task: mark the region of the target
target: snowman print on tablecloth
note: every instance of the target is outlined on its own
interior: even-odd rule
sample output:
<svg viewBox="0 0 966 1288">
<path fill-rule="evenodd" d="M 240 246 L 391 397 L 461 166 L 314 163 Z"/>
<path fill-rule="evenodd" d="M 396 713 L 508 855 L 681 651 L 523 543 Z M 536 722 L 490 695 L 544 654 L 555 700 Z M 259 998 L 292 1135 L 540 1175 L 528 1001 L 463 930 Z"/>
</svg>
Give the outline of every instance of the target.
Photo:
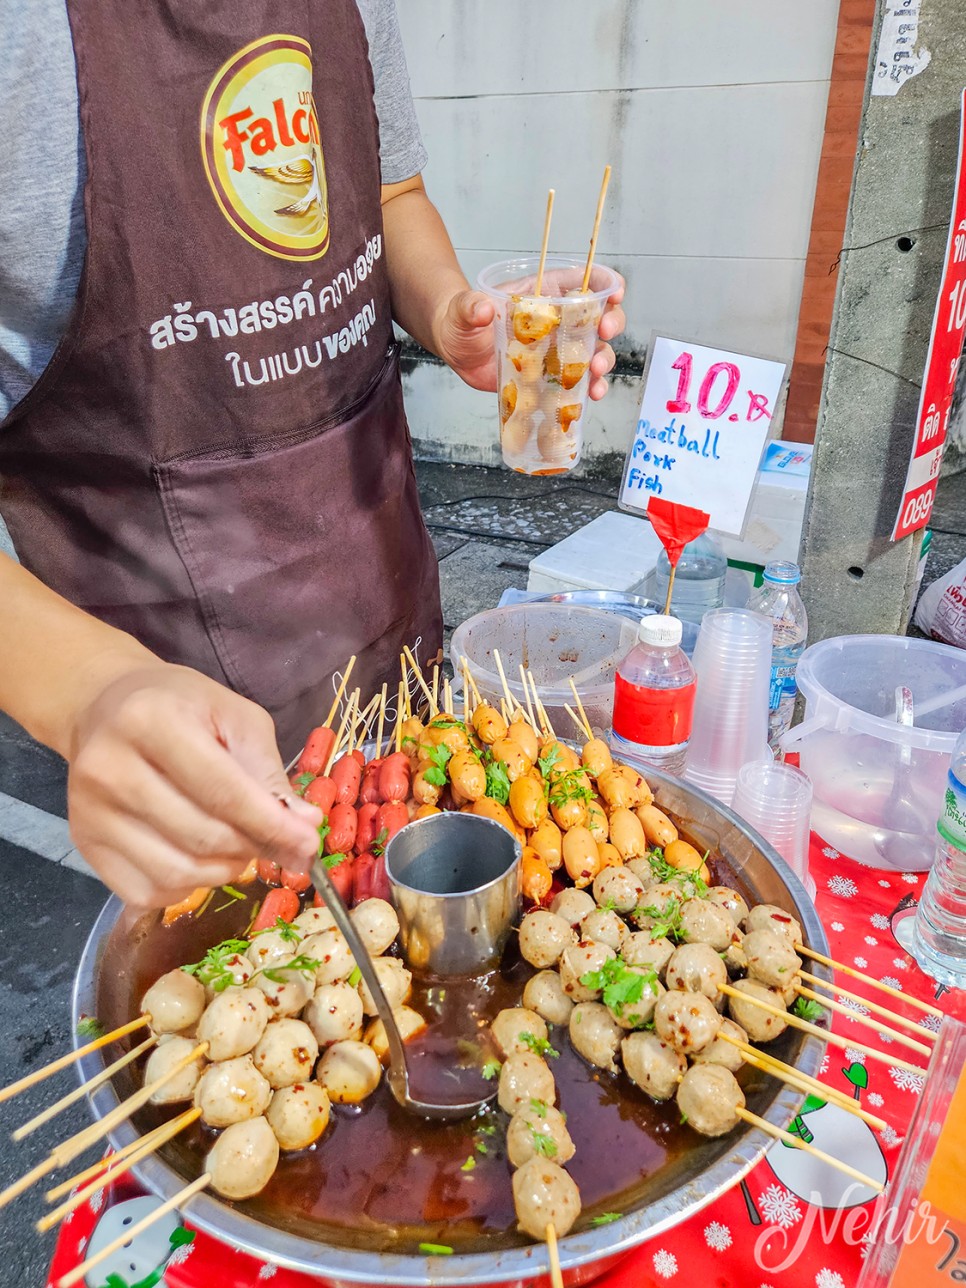
<svg viewBox="0 0 966 1288">
<path fill-rule="evenodd" d="M 195 1235 L 184 1227 L 177 1213 L 170 1213 L 102 1262 L 85 1277 L 85 1288 L 167 1288 L 164 1276 L 165 1269 L 190 1251 Z M 107 1208 L 94 1229 L 85 1252 L 87 1258 L 94 1255 L 162 1205 L 155 1196 L 144 1196 L 125 1201 Z"/>
<path fill-rule="evenodd" d="M 884 1185 L 888 1175 L 887 1164 L 877 1137 L 870 1126 L 855 1115 L 816 1096 L 809 1096 L 789 1128 L 790 1132 Z M 767 1151 L 766 1158 L 775 1174 L 788 1191 L 814 1206 L 835 1211 L 857 1207 L 877 1198 L 877 1192 L 811 1154 L 777 1140 Z M 868 1084 L 867 1071 L 862 1064 L 854 1063 L 841 1071 L 851 1085 L 856 1101 Z"/>
</svg>

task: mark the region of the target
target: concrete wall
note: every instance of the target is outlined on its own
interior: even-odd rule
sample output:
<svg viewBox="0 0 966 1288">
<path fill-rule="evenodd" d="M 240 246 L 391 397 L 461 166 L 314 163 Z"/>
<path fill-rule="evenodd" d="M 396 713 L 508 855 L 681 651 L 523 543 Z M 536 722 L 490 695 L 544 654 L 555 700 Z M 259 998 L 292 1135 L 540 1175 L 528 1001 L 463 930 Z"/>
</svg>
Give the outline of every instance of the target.
<svg viewBox="0 0 966 1288">
<path fill-rule="evenodd" d="M 622 372 L 607 400 L 594 411 L 586 432 L 591 455 L 625 453 L 636 417 L 643 354 L 652 328 L 694 340 L 787 359 L 792 357 L 839 0 L 746 0 L 730 5 L 708 0 L 551 0 L 402 0 L 398 3 L 419 117 L 431 158 L 425 176 L 471 279 L 486 263 L 539 245 L 547 187 L 557 190 L 551 249 L 585 255 L 603 166 L 608 160 L 615 168 L 597 254 L 628 278 L 628 331 L 621 345 Z M 495 399 L 468 390 L 447 371 L 415 356 L 406 365 L 407 406 L 418 448 L 425 456 L 496 463 L 499 459 Z"/>
</svg>

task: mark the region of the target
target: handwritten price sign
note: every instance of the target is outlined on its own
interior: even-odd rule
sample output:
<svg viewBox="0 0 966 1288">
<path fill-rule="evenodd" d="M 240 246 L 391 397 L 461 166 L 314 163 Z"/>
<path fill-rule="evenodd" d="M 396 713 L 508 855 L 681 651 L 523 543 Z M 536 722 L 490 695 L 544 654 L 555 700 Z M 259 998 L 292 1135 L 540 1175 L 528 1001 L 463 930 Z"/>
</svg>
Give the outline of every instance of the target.
<svg viewBox="0 0 966 1288">
<path fill-rule="evenodd" d="M 619 500 L 620 508 L 643 514 L 652 495 L 710 512 L 712 530 L 740 536 L 785 372 L 785 364 L 658 336 L 652 339 L 637 430 L 627 459 Z"/>
<path fill-rule="evenodd" d="M 950 412 L 966 330 L 966 93 L 964 89 L 961 101 L 960 139 L 956 183 L 943 273 L 933 322 L 917 419 L 917 429 L 902 497 L 891 539 L 900 540 L 925 525 L 931 515 L 945 444 Z"/>
</svg>

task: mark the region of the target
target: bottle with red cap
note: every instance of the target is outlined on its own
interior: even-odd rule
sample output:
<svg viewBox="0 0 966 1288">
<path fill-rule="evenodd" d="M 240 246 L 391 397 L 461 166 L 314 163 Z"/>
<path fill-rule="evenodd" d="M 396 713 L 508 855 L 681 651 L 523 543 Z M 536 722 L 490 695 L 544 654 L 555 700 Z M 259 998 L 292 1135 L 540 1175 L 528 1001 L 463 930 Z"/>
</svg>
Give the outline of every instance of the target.
<svg viewBox="0 0 966 1288">
<path fill-rule="evenodd" d="M 615 677 L 615 695 L 611 746 L 617 756 L 640 767 L 653 766 L 674 775 L 681 775 L 691 731 L 697 678 L 691 663 L 681 647 L 682 625 L 676 617 L 653 615 L 643 619 L 639 627 L 637 644 L 620 664 Z"/>
</svg>

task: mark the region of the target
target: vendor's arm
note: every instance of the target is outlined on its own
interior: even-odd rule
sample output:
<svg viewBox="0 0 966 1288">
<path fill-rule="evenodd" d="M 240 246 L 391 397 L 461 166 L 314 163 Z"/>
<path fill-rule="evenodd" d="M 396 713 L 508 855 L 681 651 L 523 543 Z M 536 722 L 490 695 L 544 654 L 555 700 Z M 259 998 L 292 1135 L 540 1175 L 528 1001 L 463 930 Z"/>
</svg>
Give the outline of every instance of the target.
<svg viewBox="0 0 966 1288">
<path fill-rule="evenodd" d="M 131 904 L 150 907 L 175 902 L 197 887 L 231 883 L 256 853 L 289 868 L 305 868 L 317 845 L 318 811 L 292 795 L 277 750 L 272 720 L 261 708 L 193 670 L 164 663 L 136 640 L 77 609 L 5 555 L 0 554 L 0 601 L 4 606 L 4 627 L 0 635 L 0 705 L 38 739 L 67 758 L 69 822 L 75 843 L 103 880 Z"/>
<path fill-rule="evenodd" d="M 418 342 L 444 360 L 470 387 L 492 391 L 497 387 L 493 330 L 494 306 L 485 294 L 471 289 L 460 267 L 443 221 L 427 194 L 420 174 L 403 181 L 383 186 L 382 199 L 386 256 L 395 320 Z M 591 364 L 590 398 L 600 399 L 607 391 L 606 374 L 614 367 L 615 355 L 609 343 L 624 328 L 624 315 L 619 303 L 623 296 L 623 284 L 610 298 L 599 327 L 600 343 Z"/>
</svg>

